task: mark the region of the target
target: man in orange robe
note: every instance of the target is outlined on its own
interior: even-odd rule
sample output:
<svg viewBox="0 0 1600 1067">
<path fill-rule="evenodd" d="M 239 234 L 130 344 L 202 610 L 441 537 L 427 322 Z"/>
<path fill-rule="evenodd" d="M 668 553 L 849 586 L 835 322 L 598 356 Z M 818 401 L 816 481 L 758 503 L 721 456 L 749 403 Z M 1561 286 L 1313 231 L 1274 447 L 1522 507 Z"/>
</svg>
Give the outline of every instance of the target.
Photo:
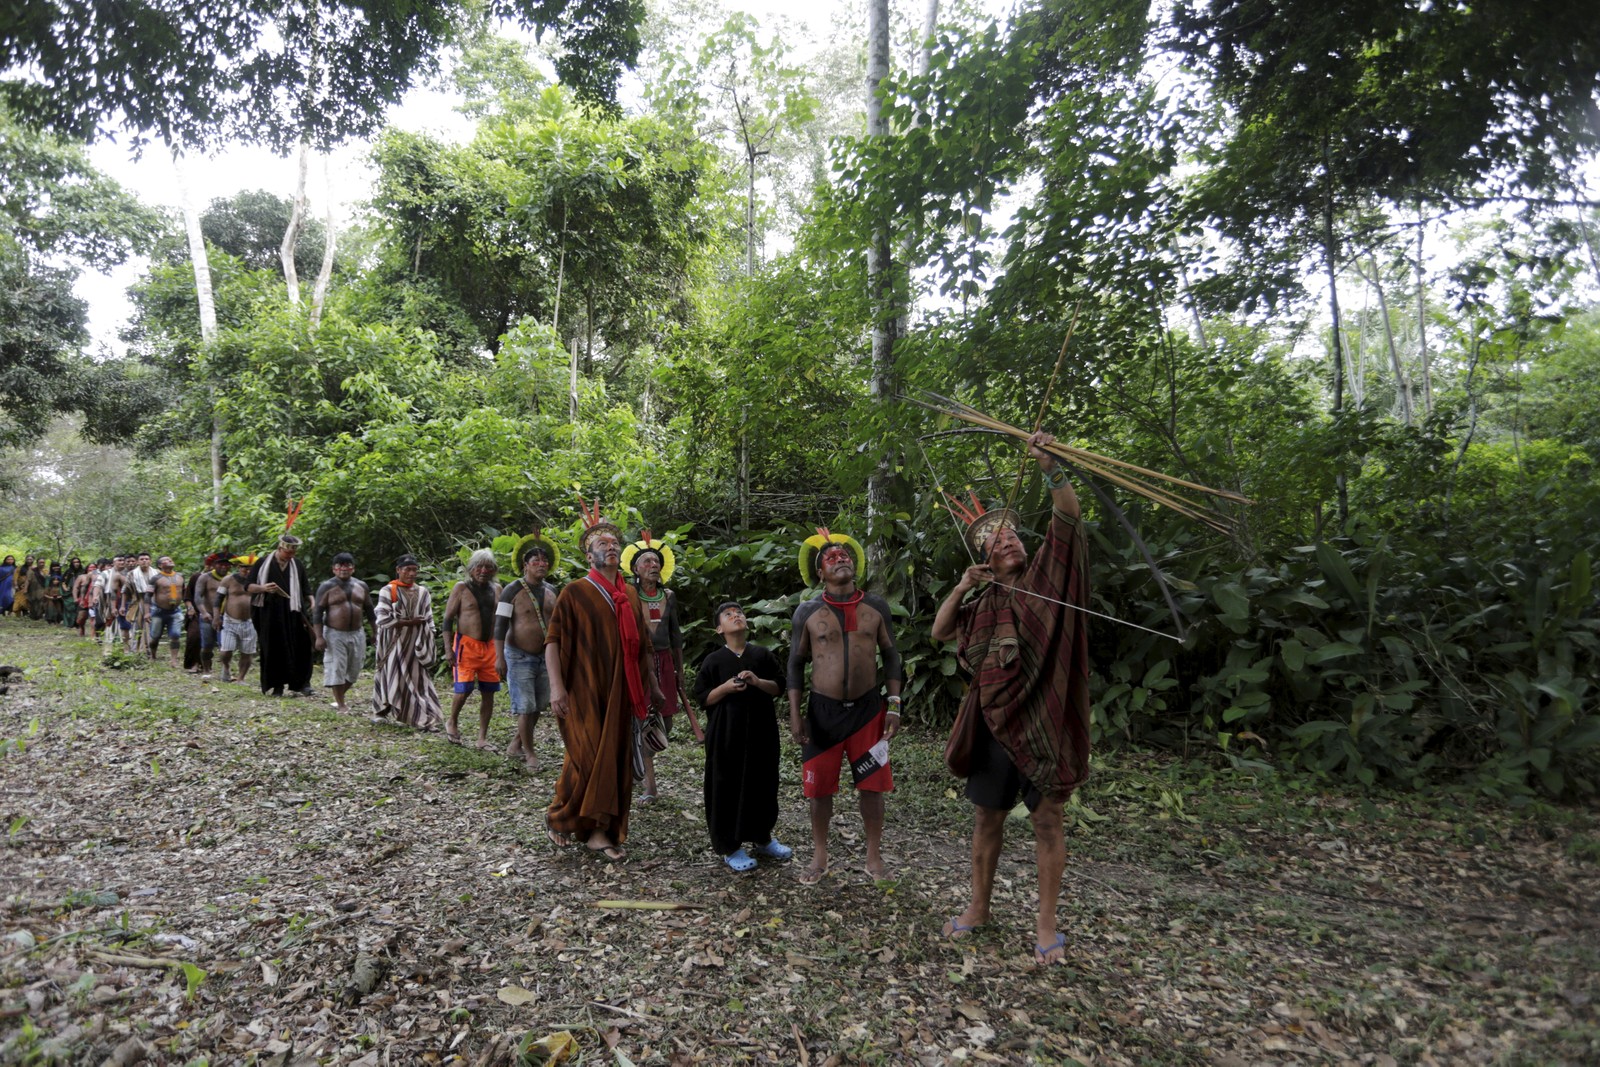
<svg viewBox="0 0 1600 1067">
<path fill-rule="evenodd" d="M 635 720 L 643 721 L 651 703 L 665 703 L 653 665 L 652 647 L 637 593 L 620 575 L 621 531 L 596 516 L 580 545 L 592 568 L 584 578 L 570 583 L 561 592 L 547 626 L 545 652 L 553 710 L 565 745 L 565 757 L 547 817 L 548 834 L 557 845 L 583 841 L 587 848 L 614 860 L 622 859 L 632 795 Z"/>
</svg>

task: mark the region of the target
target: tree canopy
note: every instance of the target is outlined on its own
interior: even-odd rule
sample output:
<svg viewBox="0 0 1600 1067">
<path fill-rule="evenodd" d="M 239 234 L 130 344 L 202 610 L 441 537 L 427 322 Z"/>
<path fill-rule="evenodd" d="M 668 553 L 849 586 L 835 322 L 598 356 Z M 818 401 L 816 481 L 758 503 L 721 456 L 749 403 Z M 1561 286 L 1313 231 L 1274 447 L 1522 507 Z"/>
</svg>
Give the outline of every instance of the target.
<svg viewBox="0 0 1600 1067">
<path fill-rule="evenodd" d="M 384 114 L 416 80 L 436 70 L 442 48 L 485 19 L 507 19 L 555 36 L 564 48 L 557 68 L 585 99 L 614 105 L 618 76 L 637 58 L 640 0 L 492 0 L 471 4 L 398 2 L 394 0 L 298 0 L 290 3 L 262 0 L 134 0 L 110 6 L 86 1 L 27 6 L 0 25 L 0 89 L 17 113 L 67 135 L 85 139 L 119 128 L 138 143 L 151 136 L 171 145 L 210 147 L 237 139 L 257 141 L 284 153 L 303 140 L 321 148 L 377 132 Z"/>
</svg>

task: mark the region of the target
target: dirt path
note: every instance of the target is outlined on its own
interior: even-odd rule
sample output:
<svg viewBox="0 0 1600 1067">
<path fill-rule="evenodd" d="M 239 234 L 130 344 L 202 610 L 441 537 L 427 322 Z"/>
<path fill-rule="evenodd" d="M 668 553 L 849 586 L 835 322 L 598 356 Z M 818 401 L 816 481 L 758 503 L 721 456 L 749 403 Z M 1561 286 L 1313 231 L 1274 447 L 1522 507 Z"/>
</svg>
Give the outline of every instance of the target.
<svg viewBox="0 0 1600 1067">
<path fill-rule="evenodd" d="M 678 739 L 661 760 L 663 798 L 636 808 L 628 859 L 619 864 L 547 844 L 541 818 L 561 755 L 551 723 L 538 727 L 545 773 L 528 777 L 503 758 L 333 712 L 326 701 L 278 701 L 155 666 L 107 671 L 93 646 L 41 625 L 0 619 L 0 661 L 27 671 L 0 700 L 0 1051 L 0 1061 L 99 1063 L 118 1049 L 156 1063 L 517 1063 L 516 1049 L 565 1029 L 583 1063 L 1465 1063 L 1600 1062 L 1599 832 L 1591 812 L 1537 808 L 1519 814 L 1439 800 L 1379 801 L 1120 755 L 1104 763 L 1076 806 L 1060 920 L 1073 948 L 1069 967 L 1030 968 L 1032 872 L 1026 822 L 1011 822 L 993 925 L 957 944 L 938 939 L 939 924 L 963 904 L 968 816 L 930 736 L 899 744 L 885 847 L 899 880 L 875 884 L 862 873 L 859 821 L 841 804 L 834 874 L 814 889 L 795 878 L 810 849 L 793 753 L 787 750 L 780 838 L 797 846 L 796 861 L 735 877 L 708 852 L 700 803 L 701 750 Z M 684 911 L 602 911 L 595 902 L 618 898 L 695 904 Z M 510 722 L 497 717 L 493 739 L 506 741 Z"/>
</svg>

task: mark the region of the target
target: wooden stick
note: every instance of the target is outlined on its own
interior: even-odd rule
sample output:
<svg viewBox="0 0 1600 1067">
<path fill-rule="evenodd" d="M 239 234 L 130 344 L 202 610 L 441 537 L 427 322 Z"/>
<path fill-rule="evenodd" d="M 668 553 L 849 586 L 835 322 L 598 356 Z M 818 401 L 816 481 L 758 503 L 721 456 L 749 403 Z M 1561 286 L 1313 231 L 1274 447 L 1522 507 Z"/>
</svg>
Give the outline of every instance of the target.
<svg viewBox="0 0 1600 1067">
<path fill-rule="evenodd" d="M 1143 481 L 1140 474 L 1240 503 L 1252 502 L 1238 494 L 1204 486 L 1085 450 L 1057 442 L 1047 450 L 1123 487 L 1147 497 L 1182 514 L 1227 533 L 1232 524 L 1227 518 L 1195 502 Z M 994 432 L 1024 440 L 1031 436 L 1020 429 L 986 415 L 969 405 L 928 392 L 938 403 L 907 397 L 912 402 L 933 411 L 963 420 Z M 1115 466 L 1128 473 L 1117 475 L 1108 470 L 1108 466 Z"/>
<path fill-rule="evenodd" d="M 678 902 L 642 900 L 623 900 L 609 899 L 594 902 L 591 906 L 602 909 L 623 910 L 678 911 L 701 909 L 703 905 Z"/>
<path fill-rule="evenodd" d="M 1075 304 L 1074 312 L 1038 412 L 1033 429 L 1034 434 L 1038 433 L 1067 351 L 1078 323 L 1082 303 L 1081 299 Z M 1006 509 L 1011 510 L 1019 493 L 1025 475 L 1028 456 L 1025 450 L 1019 462 L 1019 470 L 1010 495 L 1006 503 Z"/>
</svg>

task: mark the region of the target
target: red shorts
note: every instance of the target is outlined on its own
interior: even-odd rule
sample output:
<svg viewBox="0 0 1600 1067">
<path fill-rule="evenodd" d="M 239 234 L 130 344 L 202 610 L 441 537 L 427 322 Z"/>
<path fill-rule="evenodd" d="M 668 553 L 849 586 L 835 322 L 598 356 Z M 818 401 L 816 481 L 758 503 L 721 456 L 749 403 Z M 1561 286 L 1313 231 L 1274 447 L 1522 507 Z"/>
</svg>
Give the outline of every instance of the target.
<svg viewBox="0 0 1600 1067">
<path fill-rule="evenodd" d="M 879 707 L 878 693 L 872 692 L 854 701 L 843 702 L 812 693 L 809 700 L 807 722 L 810 740 L 803 748 L 803 795 L 809 799 L 837 794 L 842 761 L 849 758 L 856 790 L 863 792 L 887 793 L 893 790 L 892 770 L 886 760 L 880 764 L 870 751 L 884 736 L 886 715 Z"/>
<path fill-rule="evenodd" d="M 496 668 L 496 652 L 494 643 L 482 641 L 457 632 L 454 645 L 456 656 L 453 672 L 454 692 L 459 693 L 470 693 L 476 683 L 486 694 L 498 691 L 501 680 Z"/>
</svg>

